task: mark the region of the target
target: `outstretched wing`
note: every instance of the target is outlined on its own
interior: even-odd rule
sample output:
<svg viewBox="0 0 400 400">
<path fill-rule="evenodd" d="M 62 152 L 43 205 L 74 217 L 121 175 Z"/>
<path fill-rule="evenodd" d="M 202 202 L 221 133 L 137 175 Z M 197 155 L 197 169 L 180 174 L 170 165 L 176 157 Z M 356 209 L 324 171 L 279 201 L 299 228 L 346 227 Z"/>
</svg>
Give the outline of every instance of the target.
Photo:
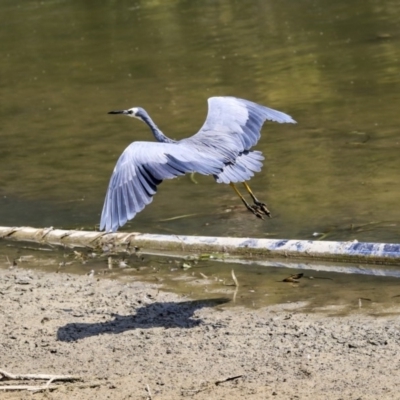
<svg viewBox="0 0 400 400">
<path fill-rule="evenodd" d="M 246 150 L 250 150 L 259 140 L 261 127 L 266 120 L 282 123 L 297 123 L 290 116 L 282 112 L 268 108 L 246 100 L 233 97 L 213 97 L 208 99 L 208 112 L 206 120 L 204 124 L 197 134 L 182 141 L 197 142 L 201 142 L 209 147 L 218 148 L 220 153 L 227 157 L 227 162 L 233 162 L 239 154 Z"/>
<path fill-rule="evenodd" d="M 147 205 L 151 202 L 159 184 L 165 179 L 171 179 L 189 172 L 196 172 L 206 175 L 216 174 L 220 173 L 223 167 L 223 163 L 186 146 L 179 143 L 134 142 L 125 149 L 118 161 L 111 177 L 103 208 L 100 225 L 100 230 L 104 229 L 108 232 L 114 232 L 121 226 L 131 219 Z"/>
</svg>

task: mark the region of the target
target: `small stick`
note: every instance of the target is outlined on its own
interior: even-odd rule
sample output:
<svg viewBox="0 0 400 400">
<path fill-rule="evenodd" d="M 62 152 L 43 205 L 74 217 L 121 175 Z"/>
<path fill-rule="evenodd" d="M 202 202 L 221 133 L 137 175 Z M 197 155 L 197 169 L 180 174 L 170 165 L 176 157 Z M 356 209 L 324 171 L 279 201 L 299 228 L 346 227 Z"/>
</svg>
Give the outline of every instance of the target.
<svg viewBox="0 0 400 400">
<path fill-rule="evenodd" d="M 43 380 L 62 381 L 60 380 L 67 381 L 80 380 L 80 378 L 76 376 L 68 375 L 63 375 L 41 374 L 13 374 L 6 371 L 0 369 L 0 374 L 4 376 L 3 377 L 8 379 L 11 380 L 31 380 L 38 379 Z"/>
<path fill-rule="evenodd" d="M 37 392 L 47 390 L 54 390 L 60 387 L 55 385 L 50 386 L 47 384 L 46 384 L 39 386 L 19 385 L 10 385 L 0 386 L 0 390 L 9 391 L 28 390 L 28 391 Z"/>
<path fill-rule="evenodd" d="M 236 301 L 236 299 L 239 287 L 237 286 L 236 286 L 233 296 L 233 299 L 232 300 L 234 304 Z"/>
<path fill-rule="evenodd" d="M 239 283 L 236 277 L 233 269 L 232 268 L 231 273 L 232 277 L 236 287 L 239 287 Z"/>
<path fill-rule="evenodd" d="M 227 382 L 238 379 L 242 377 L 243 377 L 243 375 L 239 375 L 237 376 L 229 377 L 225 379 L 221 380 L 215 382 L 215 386 L 216 384 L 217 386 L 221 384 L 222 383 Z"/>
<path fill-rule="evenodd" d="M 164 219 L 158 220 L 161 222 L 167 222 L 176 220 L 190 217 L 198 215 L 196 213 L 192 213 L 192 214 L 181 215 Z"/>
<path fill-rule="evenodd" d="M 194 184 L 198 184 L 198 182 L 194 177 L 195 173 L 193 171 L 190 175 L 190 179 Z"/>
<path fill-rule="evenodd" d="M 149 398 L 151 400 L 152 398 L 152 394 L 150 388 L 148 384 L 146 384 L 146 391 L 148 392 Z"/>
</svg>

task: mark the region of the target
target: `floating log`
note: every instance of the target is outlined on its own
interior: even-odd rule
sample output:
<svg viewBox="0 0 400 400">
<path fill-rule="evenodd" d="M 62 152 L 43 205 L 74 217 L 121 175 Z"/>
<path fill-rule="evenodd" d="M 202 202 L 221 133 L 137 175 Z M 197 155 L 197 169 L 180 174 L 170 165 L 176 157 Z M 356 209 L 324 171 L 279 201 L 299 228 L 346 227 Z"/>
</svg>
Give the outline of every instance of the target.
<svg viewBox="0 0 400 400">
<path fill-rule="evenodd" d="M 181 254 L 196 254 L 200 255 L 209 254 L 213 257 L 254 259 L 286 258 L 326 261 L 367 263 L 388 265 L 393 264 L 400 264 L 400 244 L 380 243 L 370 243 L 354 241 L 343 242 L 300 240 L 220 237 L 148 234 L 140 233 L 108 233 L 92 231 L 64 230 L 49 228 L 40 229 L 28 227 L 0 227 L 0 239 L 30 242 L 74 248 L 82 247 L 114 253 L 125 252 L 132 253 L 139 250 L 145 254 L 162 253 L 166 255 L 173 252 Z"/>
</svg>

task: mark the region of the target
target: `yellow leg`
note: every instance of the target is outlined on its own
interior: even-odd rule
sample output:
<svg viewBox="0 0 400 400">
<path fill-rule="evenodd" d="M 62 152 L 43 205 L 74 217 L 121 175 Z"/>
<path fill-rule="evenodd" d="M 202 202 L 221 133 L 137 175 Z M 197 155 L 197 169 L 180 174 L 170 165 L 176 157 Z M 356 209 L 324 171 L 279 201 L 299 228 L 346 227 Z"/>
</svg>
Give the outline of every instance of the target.
<svg viewBox="0 0 400 400">
<path fill-rule="evenodd" d="M 257 203 L 258 202 L 257 198 L 256 198 L 248 184 L 246 182 L 242 182 L 245 188 L 250 195 L 252 197 L 253 201 Z"/>
<path fill-rule="evenodd" d="M 232 187 L 235 192 L 244 203 L 248 203 L 246 201 L 239 191 L 235 185 L 235 184 L 232 183 L 228 184 Z"/>
</svg>

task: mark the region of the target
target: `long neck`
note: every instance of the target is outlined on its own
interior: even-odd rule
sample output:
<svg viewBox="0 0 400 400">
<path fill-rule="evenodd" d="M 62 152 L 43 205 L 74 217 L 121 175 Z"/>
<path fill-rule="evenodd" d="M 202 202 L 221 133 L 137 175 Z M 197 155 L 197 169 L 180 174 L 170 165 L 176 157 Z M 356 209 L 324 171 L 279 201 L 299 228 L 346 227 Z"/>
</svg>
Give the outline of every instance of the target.
<svg viewBox="0 0 400 400">
<path fill-rule="evenodd" d="M 160 142 L 171 143 L 175 143 L 175 140 L 173 140 L 164 135 L 162 132 L 156 125 L 147 113 L 145 114 L 147 115 L 142 115 L 142 119 L 150 128 L 156 140 Z"/>
</svg>

